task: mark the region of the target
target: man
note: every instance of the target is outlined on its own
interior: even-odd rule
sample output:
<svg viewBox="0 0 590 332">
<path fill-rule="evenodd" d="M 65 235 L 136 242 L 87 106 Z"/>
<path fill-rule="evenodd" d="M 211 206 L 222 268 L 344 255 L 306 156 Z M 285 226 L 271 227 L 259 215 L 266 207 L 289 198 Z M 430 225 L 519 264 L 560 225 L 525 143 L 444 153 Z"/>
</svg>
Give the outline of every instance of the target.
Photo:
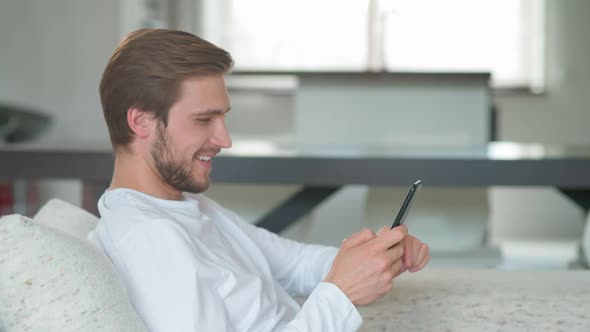
<svg viewBox="0 0 590 332">
<path fill-rule="evenodd" d="M 192 199 L 183 196 L 183 192 L 200 193 L 207 189 L 213 158 L 223 149 L 230 148 L 231 141 L 224 122 L 230 106 L 223 75 L 230 70 L 233 61 L 227 52 L 189 33 L 160 29 L 131 32 L 118 46 L 105 69 L 100 86 L 101 101 L 115 155 L 114 173 L 111 185 L 98 202 L 101 219 L 96 228 L 89 236 L 103 247 L 127 285 L 132 304 L 149 329 L 158 331 L 356 331 L 363 322 L 355 306 L 373 302 L 391 290 L 393 277 L 406 270 L 417 271 L 423 268 L 429 259 L 428 247 L 408 234 L 404 225 L 391 230 L 385 227 L 375 234 L 365 229 L 344 240 L 340 249 L 293 242 L 244 222 L 237 216 L 201 194 Z M 301 308 L 289 295 L 310 295 Z"/>
</svg>

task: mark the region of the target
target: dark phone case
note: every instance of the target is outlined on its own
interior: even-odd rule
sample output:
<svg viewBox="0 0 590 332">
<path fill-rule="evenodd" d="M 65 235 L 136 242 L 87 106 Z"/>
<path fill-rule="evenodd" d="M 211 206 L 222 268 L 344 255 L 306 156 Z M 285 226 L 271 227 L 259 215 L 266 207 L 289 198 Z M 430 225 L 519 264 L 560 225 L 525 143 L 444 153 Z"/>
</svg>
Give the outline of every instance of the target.
<svg viewBox="0 0 590 332">
<path fill-rule="evenodd" d="M 418 191 L 422 184 L 421 180 L 419 180 L 414 183 L 410 189 L 394 222 L 391 227 L 392 229 L 402 224 L 403 224 L 404 220 L 408 213 L 413 201 L 416 192 Z"/>
</svg>

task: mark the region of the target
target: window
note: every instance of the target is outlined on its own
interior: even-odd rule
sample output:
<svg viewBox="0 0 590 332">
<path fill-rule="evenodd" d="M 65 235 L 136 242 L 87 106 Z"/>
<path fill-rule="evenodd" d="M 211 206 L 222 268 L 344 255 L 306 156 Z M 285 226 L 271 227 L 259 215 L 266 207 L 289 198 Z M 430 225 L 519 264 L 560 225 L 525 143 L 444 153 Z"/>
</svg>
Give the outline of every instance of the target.
<svg viewBox="0 0 590 332">
<path fill-rule="evenodd" d="M 207 0 L 202 3 L 204 23 L 201 34 L 229 50 L 235 56 L 237 70 L 274 70 L 361 71 L 370 70 L 448 72 L 491 71 L 495 87 L 527 87 L 536 92 L 543 90 L 544 33 L 543 0 L 330 0 L 224 0 Z"/>
</svg>

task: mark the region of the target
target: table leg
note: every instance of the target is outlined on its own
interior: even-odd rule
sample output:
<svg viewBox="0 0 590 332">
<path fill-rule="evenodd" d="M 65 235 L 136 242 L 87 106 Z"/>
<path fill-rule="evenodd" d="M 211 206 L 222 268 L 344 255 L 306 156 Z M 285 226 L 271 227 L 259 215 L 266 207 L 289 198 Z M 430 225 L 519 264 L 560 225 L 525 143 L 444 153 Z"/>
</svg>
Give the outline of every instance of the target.
<svg viewBox="0 0 590 332">
<path fill-rule="evenodd" d="M 305 187 L 301 190 L 290 197 L 259 220 L 256 225 L 275 233 L 279 233 L 302 217 L 307 214 L 323 201 L 331 195 L 341 188 L 341 186 L 330 186 L 326 187 Z"/>
<path fill-rule="evenodd" d="M 559 192 L 560 191 L 577 204 L 581 207 L 587 212 L 590 210 L 590 190 L 584 189 L 576 189 L 558 188 Z"/>
<path fill-rule="evenodd" d="M 573 201 L 578 205 L 583 208 L 587 216 L 590 209 L 590 191 L 585 189 L 572 189 L 558 188 L 561 192 Z M 583 244 L 580 244 L 579 253 L 579 264 L 586 268 L 589 268 L 588 260 L 585 256 L 583 248 L 582 249 Z M 587 224 L 587 218 L 583 219 Z M 584 227 L 590 227 L 588 224 Z"/>
</svg>

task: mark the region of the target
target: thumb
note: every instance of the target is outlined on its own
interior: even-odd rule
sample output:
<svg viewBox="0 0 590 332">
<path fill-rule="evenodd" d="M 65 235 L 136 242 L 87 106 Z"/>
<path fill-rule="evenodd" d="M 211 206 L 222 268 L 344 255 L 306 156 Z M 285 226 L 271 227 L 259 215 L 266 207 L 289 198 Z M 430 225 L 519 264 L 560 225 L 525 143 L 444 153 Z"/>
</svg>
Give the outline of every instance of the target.
<svg viewBox="0 0 590 332">
<path fill-rule="evenodd" d="M 380 228 L 376 234 L 378 236 L 382 234 L 388 230 L 389 228 L 386 226 L 382 226 L 384 227 Z"/>
<path fill-rule="evenodd" d="M 342 243 L 342 247 L 346 247 L 351 248 L 357 246 L 366 242 L 374 238 L 375 234 L 370 230 L 366 228 L 362 230 L 343 240 Z"/>
</svg>

